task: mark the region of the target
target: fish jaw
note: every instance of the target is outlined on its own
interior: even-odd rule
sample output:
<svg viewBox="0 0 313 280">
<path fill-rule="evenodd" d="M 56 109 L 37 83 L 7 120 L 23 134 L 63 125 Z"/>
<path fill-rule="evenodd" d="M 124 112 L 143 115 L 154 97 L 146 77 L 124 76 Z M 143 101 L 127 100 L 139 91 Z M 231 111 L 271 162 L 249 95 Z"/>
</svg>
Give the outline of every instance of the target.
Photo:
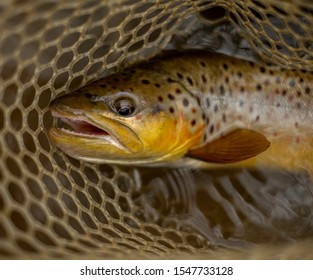
<svg viewBox="0 0 313 280">
<path fill-rule="evenodd" d="M 57 147 L 69 155 L 75 158 L 86 160 L 97 163 L 109 163 L 117 159 L 122 159 L 137 153 L 142 149 L 142 143 L 135 133 L 128 127 L 116 121 L 104 117 L 100 120 L 95 120 L 91 116 L 79 111 L 65 110 L 52 106 L 51 109 L 52 116 L 59 119 L 70 128 L 54 127 L 50 128 L 49 132 L 49 136 Z"/>
</svg>

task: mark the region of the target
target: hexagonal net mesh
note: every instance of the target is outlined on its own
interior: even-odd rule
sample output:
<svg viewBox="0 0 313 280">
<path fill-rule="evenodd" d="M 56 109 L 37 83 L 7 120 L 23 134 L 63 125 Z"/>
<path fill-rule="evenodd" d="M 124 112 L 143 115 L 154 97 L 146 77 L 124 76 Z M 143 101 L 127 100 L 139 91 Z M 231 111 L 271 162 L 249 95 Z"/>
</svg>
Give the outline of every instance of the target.
<svg viewBox="0 0 313 280">
<path fill-rule="evenodd" d="M 67 93 L 131 63 L 148 59 L 166 48 L 173 37 L 189 38 L 194 26 L 206 26 L 207 32 L 226 23 L 243 39 L 256 58 L 265 62 L 274 62 L 281 67 L 313 70 L 312 50 L 313 44 L 313 5 L 308 1 L 281 1 L 277 0 L 251 1 L 237 0 L 193 1 L 173 0 L 45 1 L 12 1 L 0 3 L 0 75 L 1 83 L 0 116 L 0 253 L 2 258 L 116 258 L 155 257 L 160 258 L 182 255 L 198 257 L 203 254 L 209 254 L 219 248 L 243 249 L 254 244 L 300 239 L 310 236 L 310 224 L 313 204 L 305 175 L 292 181 L 290 189 L 283 182 L 290 182 L 290 175 L 275 173 L 272 177 L 264 170 L 249 171 L 245 169 L 214 174 L 199 171 L 158 169 L 142 169 L 90 164 L 72 159 L 51 145 L 46 132 L 53 122 L 48 105 L 57 95 Z M 279 201 L 285 203 L 286 207 L 279 206 Z M 273 206 L 278 207 L 279 211 L 273 211 Z"/>
</svg>

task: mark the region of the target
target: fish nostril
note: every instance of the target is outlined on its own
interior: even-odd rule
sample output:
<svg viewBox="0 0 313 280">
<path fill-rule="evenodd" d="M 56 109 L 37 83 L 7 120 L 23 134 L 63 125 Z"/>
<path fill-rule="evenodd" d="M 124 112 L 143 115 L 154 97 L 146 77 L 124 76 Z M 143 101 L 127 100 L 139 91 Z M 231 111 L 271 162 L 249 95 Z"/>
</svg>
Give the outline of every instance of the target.
<svg viewBox="0 0 313 280">
<path fill-rule="evenodd" d="M 85 97 L 90 98 L 92 97 L 92 94 L 90 92 L 86 92 L 84 95 Z"/>
<path fill-rule="evenodd" d="M 90 99 L 94 98 L 95 95 L 91 94 L 90 92 L 86 92 L 84 95 L 85 97 Z"/>
</svg>

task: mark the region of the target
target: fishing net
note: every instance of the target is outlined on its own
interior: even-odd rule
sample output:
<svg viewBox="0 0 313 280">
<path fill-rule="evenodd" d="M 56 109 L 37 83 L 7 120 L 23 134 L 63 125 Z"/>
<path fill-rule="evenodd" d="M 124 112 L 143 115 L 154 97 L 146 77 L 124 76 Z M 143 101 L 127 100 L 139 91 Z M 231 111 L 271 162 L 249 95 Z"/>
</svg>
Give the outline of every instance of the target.
<svg viewBox="0 0 313 280">
<path fill-rule="evenodd" d="M 291 258 L 309 258 L 313 255 L 308 249 L 312 243 L 306 239 L 312 236 L 312 220 L 313 203 L 310 177 L 306 172 L 294 174 L 277 170 L 248 170 L 200 171 L 184 169 L 150 169 L 91 164 L 73 159 L 58 150 L 50 143 L 47 132 L 53 121 L 48 105 L 56 96 L 68 93 L 88 83 L 133 63 L 146 60 L 166 49 L 202 48 L 244 57 L 266 63 L 270 62 L 280 67 L 313 70 L 312 50 L 313 46 L 313 5 L 310 1 L 274 0 L 253 1 L 235 0 L 189 0 L 136 0 L 70 1 L 9 0 L 0 2 L 0 80 L 0 258 L 153 258 L 244 257 L 259 258 L 258 252 L 268 252 L 262 244 L 276 243 L 273 253 L 263 253 L 264 257 Z"/>
</svg>

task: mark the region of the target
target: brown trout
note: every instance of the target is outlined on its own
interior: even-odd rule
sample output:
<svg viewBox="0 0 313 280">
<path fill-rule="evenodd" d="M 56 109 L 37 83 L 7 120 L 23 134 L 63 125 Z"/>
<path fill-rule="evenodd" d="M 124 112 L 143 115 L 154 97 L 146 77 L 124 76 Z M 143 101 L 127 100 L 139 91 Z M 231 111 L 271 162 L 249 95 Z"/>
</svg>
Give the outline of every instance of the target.
<svg viewBox="0 0 313 280">
<path fill-rule="evenodd" d="M 51 105 L 52 115 L 68 125 L 52 127 L 49 132 L 50 137 L 58 148 L 73 157 L 91 162 L 133 165 L 154 165 L 180 163 L 186 158 L 193 158 L 207 163 L 222 164 L 232 164 L 238 162 L 248 165 L 261 158 L 268 163 L 274 162 L 292 168 L 302 165 L 302 160 L 312 166 L 313 126 L 313 73 L 295 70 L 275 70 L 258 65 L 254 63 L 225 56 L 203 52 L 197 52 L 164 57 L 151 62 L 99 80 L 73 93 L 54 100 Z"/>
</svg>

